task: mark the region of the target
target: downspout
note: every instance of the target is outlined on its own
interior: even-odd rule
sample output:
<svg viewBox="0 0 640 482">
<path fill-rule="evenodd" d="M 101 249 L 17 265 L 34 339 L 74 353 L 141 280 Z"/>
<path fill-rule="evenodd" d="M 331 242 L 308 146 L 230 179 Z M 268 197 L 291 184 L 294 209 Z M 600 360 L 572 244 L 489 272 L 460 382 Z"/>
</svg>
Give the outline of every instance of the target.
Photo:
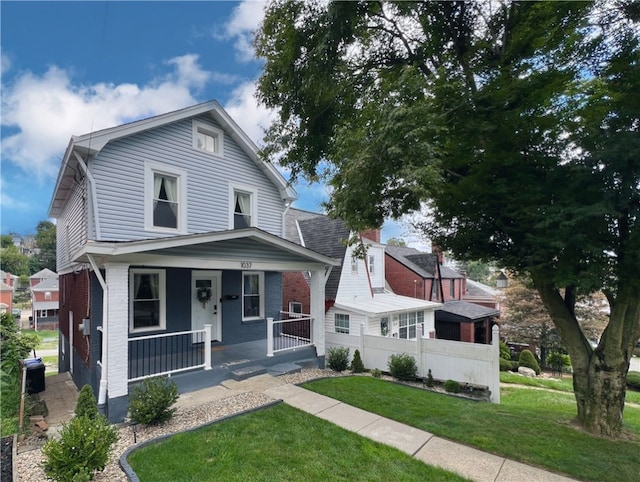
<svg viewBox="0 0 640 482">
<path fill-rule="evenodd" d="M 99 240 L 101 239 L 101 232 L 99 220 L 99 216 L 97 214 L 97 194 L 95 188 L 95 183 L 91 173 L 85 163 L 81 157 L 78 153 L 74 151 L 74 154 L 79 165 L 82 169 L 89 183 L 91 195 L 90 194 L 91 204 L 91 211 L 96 233 L 96 239 Z"/>
<path fill-rule="evenodd" d="M 102 350 L 101 373 L 97 406 L 103 406 L 106 404 L 107 384 L 107 374 L 108 366 L 107 362 L 108 354 L 107 334 L 108 326 L 107 320 L 108 308 L 107 304 L 108 292 L 107 285 L 92 255 L 88 254 L 87 256 L 91 266 L 103 290 L 103 301 L 102 330 Z"/>
<path fill-rule="evenodd" d="M 281 237 L 286 240 L 286 215 L 291 206 L 292 202 L 291 201 L 287 201 L 286 203 L 285 201 L 285 209 L 282 214 L 282 230 Z"/>
</svg>

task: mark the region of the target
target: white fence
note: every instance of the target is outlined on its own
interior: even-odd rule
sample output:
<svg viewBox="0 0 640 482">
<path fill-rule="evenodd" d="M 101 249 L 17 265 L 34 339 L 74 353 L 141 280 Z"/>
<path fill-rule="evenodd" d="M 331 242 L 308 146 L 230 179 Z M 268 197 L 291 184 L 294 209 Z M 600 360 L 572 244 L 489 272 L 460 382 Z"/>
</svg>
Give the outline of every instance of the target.
<svg viewBox="0 0 640 482">
<path fill-rule="evenodd" d="M 492 345 L 425 338 L 409 340 L 363 334 L 365 325 L 361 325 L 360 336 L 332 333 L 326 333 L 326 343 L 327 349 L 338 346 L 349 347 L 351 357 L 355 349 L 359 350 L 366 369 L 377 369 L 388 372 L 388 360 L 391 355 L 405 353 L 415 357 L 418 367 L 418 377 L 426 377 L 429 369 L 434 379 L 442 380 L 454 380 L 460 383 L 487 387 L 490 391 L 490 402 L 500 403 L 499 348 L 499 328 L 494 326 L 492 332 Z"/>
</svg>

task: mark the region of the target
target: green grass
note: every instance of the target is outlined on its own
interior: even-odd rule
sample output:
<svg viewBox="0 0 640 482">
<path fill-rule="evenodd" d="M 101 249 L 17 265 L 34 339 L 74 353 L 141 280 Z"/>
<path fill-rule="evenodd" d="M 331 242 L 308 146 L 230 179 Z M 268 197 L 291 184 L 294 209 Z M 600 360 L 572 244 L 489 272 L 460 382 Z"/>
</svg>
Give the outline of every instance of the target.
<svg viewBox="0 0 640 482">
<path fill-rule="evenodd" d="M 640 408 L 628 407 L 625 411 L 625 428 L 632 440 L 615 441 L 591 436 L 575 428 L 572 422 L 576 414 L 576 405 L 573 393 L 510 387 L 501 389 L 501 404 L 482 403 L 435 393 L 368 377 L 345 377 L 319 380 L 307 383 L 303 387 L 352 405 L 429 432 L 436 435 L 525 463 L 568 475 L 583 480 L 608 481 L 637 480 L 640 469 Z"/>
<path fill-rule="evenodd" d="M 412 481 L 436 480 L 441 481 L 461 481 L 465 479 L 444 470 L 429 466 L 393 448 L 377 443 L 284 404 L 279 404 L 258 411 L 210 425 L 195 431 L 175 435 L 165 441 L 134 451 L 127 459 L 142 482 L 210 480 L 239 481 L 300 481 L 369 480 Z"/>
<path fill-rule="evenodd" d="M 516 384 L 549 389 L 573 393 L 573 384 L 571 376 L 565 376 L 561 379 L 548 379 L 527 377 L 508 372 L 500 372 L 500 382 L 505 383 Z M 634 391 L 628 389 L 626 395 L 626 401 L 631 403 L 640 404 L 640 392 Z"/>
<path fill-rule="evenodd" d="M 25 333 L 29 333 L 36 334 L 40 340 L 40 344 L 36 348 L 36 350 L 54 349 L 58 348 L 58 330 L 41 330 L 35 331 L 30 329 L 28 330 L 21 330 Z"/>
</svg>

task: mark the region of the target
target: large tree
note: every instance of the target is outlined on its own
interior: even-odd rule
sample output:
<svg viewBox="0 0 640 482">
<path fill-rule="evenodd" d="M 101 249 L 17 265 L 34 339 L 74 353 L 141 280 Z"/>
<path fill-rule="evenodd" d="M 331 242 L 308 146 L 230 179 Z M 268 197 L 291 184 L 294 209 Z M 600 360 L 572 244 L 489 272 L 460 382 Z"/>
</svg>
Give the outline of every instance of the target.
<svg viewBox="0 0 640 482">
<path fill-rule="evenodd" d="M 56 225 L 49 221 L 43 220 L 38 223 L 36 229 L 35 240 L 39 251 L 35 258 L 34 272 L 47 268 L 55 272 L 56 270 Z"/>
<path fill-rule="evenodd" d="M 267 60 L 259 84 L 259 96 L 266 106 L 277 108 L 278 118 L 268 130 L 264 154 L 290 168 L 294 177 L 323 178 L 333 187 L 328 212 L 344 219 L 355 231 L 382 224 L 385 217 L 398 217 L 429 202 L 433 216 L 423 227 L 434 241 L 460 259 L 482 259 L 529 275 L 572 358 L 578 421 L 590 432 L 613 436 L 622 434 L 626 376 L 633 347 L 640 336 L 640 231 L 636 221 L 640 204 L 640 92 L 639 4 L 631 1 L 603 2 L 314 2 L 306 1 L 276 1 L 268 5 L 265 19 L 256 40 L 257 53 Z M 574 310 L 579 296 L 600 290 L 604 291 L 612 308 L 608 325 L 595 350 L 581 330 Z"/>
</svg>

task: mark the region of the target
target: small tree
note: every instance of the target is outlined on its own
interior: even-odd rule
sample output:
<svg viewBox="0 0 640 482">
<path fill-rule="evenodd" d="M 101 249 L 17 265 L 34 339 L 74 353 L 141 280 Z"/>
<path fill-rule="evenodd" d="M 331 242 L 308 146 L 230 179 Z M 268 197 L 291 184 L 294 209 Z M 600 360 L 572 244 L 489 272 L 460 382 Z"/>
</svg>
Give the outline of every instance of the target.
<svg viewBox="0 0 640 482">
<path fill-rule="evenodd" d="M 351 368 L 352 372 L 357 373 L 361 373 L 365 371 L 365 367 L 358 349 L 357 348 L 354 352 L 353 359 L 352 358 Z"/>
<path fill-rule="evenodd" d="M 75 414 L 77 417 L 84 416 L 91 420 L 93 420 L 97 418 L 99 414 L 95 397 L 94 396 L 93 391 L 90 385 L 84 385 L 79 394 L 76 405 Z"/>
</svg>

